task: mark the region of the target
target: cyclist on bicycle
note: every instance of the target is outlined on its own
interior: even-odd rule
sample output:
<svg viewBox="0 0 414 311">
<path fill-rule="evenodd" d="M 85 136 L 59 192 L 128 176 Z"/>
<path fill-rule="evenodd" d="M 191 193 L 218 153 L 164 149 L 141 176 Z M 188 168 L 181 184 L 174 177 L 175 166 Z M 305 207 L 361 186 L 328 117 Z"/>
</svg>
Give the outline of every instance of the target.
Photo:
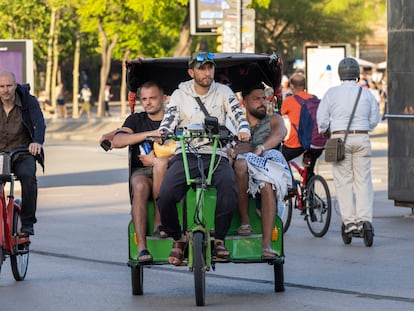
<svg viewBox="0 0 414 311">
<path fill-rule="evenodd" d="M 28 88 L 16 83 L 16 78 L 14 73 L 3 70 L 0 74 L 0 152 L 9 152 L 19 146 L 27 146 L 30 154 L 21 154 L 14 162 L 13 171 L 16 176 L 20 180 L 22 192 L 21 217 L 22 224 L 21 231 L 21 235 L 34 235 L 34 224 L 37 221 L 35 216 L 37 201 L 36 159 L 43 167 L 44 163 L 44 155 L 42 146 L 44 142 L 46 126 L 42 111 L 36 98 L 30 94 Z"/>
<path fill-rule="evenodd" d="M 266 112 L 266 98 L 263 84 L 249 87 L 242 91 L 243 103 L 246 110 L 246 115 L 251 129 L 252 137 L 251 141 L 252 153 L 247 153 L 239 155 L 235 160 L 234 167 L 235 177 L 238 190 L 238 209 L 240 216 L 241 225 L 238 230 L 238 235 L 250 235 L 252 230 L 248 213 L 248 197 L 249 193 L 254 196 L 260 192 L 261 200 L 262 242 L 262 259 L 273 259 L 277 256 L 276 252 L 271 249 L 271 238 L 278 201 L 283 201 L 292 179 L 288 165 L 282 154 L 276 148 L 280 145 L 286 134 L 286 128 L 282 118 L 279 114 L 268 115 Z"/>
<path fill-rule="evenodd" d="M 195 52 L 190 59 L 188 73 L 192 79 L 181 83 L 173 93 L 167 106 L 164 118 L 159 128 L 160 132 L 173 132 L 176 127 L 183 128 L 196 124 L 203 124 L 207 113 L 218 118 L 219 124 L 225 125 L 227 117 L 235 126 L 238 137 L 242 140 L 250 140 L 250 128 L 233 91 L 227 86 L 214 81 L 215 66 L 214 54 L 206 52 Z M 184 251 L 187 241 L 182 232 L 178 217 L 176 204 L 182 199 L 188 188 L 183 168 L 182 154 L 178 154 L 170 160 L 168 170 L 162 183 L 159 196 L 157 200 L 160 210 L 162 223 L 168 233 L 174 240 L 171 252 L 169 256 L 169 262 L 174 265 L 180 265 L 184 257 Z M 217 203 L 215 213 L 215 254 L 217 258 L 227 259 L 230 254 L 223 243 L 231 222 L 232 216 L 237 204 L 237 190 L 235 184 L 233 172 L 225 152 L 219 150 L 218 154 L 222 156 L 219 160 L 212 179 L 212 184 L 217 190 Z M 188 154 L 188 162 L 191 178 L 199 176 L 198 159 L 192 154 Z M 199 150 L 205 168 L 208 169 L 210 161 L 211 146 L 203 145 Z M 201 104 L 197 102 L 196 97 L 200 98 Z M 175 153 L 181 153 L 180 149 Z M 206 113 L 202 112 L 205 107 Z"/>
<path fill-rule="evenodd" d="M 287 116 L 290 122 L 289 136 L 286 137 L 281 150 L 287 161 L 289 161 L 303 154 L 303 163 L 308 166 L 306 179 L 308 182 L 314 174 L 314 168 L 317 160 L 323 152 L 323 147 L 319 147 L 313 146 L 309 149 L 304 149 L 299 141 L 297 130 L 299 126 L 299 122 L 301 109 L 301 105 L 295 97 L 295 95 L 300 97 L 305 100 L 311 98 L 313 95 L 305 91 L 306 81 L 304 75 L 300 73 L 295 73 L 290 80 L 290 85 L 293 95 L 285 98 L 282 103 L 281 112 L 282 116 Z"/>
</svg>

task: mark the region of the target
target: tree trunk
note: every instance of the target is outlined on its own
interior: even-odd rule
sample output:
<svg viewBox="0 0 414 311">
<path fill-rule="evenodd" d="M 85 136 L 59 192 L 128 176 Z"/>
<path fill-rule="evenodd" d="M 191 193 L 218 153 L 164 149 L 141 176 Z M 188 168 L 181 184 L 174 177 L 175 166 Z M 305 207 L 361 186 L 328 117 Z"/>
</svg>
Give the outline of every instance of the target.
<svg viewBox="0 0 414 311">
<path fill-rule="evenodd" d="M 78 99 L 79 89 L 79 74 L 80 58 L 81 36 L 79 31 L 77 31 L 76 35 L 76 39 L 74 55 L 73 74 L 73 85 L 72 116 L 74 118 L 78 118 L 79 116 L 79 103 Z"/>
<path fill-rule="evenodd" d="M 187 15 L 184 21 L 180 34 L 180 38 L 178 43 L 174 51 L 174 57 L 185 56 L 186 56 L 190 55 L 191 51 L 190 50 L 193 39 L 190 35 L 190 18 L 188 12 Z"/>
<path fill-rule="evenodd" d="M 48 45 L 47 52 L 46 76 L 45 79 L 45 92 L 48 100 L 51 100 L 51 79 L 53 51 L 53 41 L 56 24 L 56 9 L 52 7 L 51 14 L 51 19 L 49 33 Z M 55 114 L 57 113 L 56 110 L 56 103 L 51 101 L 51 104 L 54 110 Z"/>
<path fill-rule="evenodd" d="M 56 99 L 56 92 L 57 80 L 58 66 L 59 54 L 58 45 L 59 29 L 58 25 L 60 16 L 59 15 L 59 11 L 56 11 L 56 20 L 54 33 L 53 38 L 53 63 L 51 75 L 51 103 L 54 108 L 55 113 L 54 114 L 54 118 L 58 118 L 58 110 Z"/>
<path fill-rule="evenodd" d="M 126 77 L 127 75 L 126 62 L 130 53 L 128 49 L 124 54 L 122 62 L 122 75 L 120 91 L 121 109 L 121 118 L 123 118 L 127 115 L 126 110 L 127 106 L 127 102 L 126 98 L 127 90 Z"/>
<path fill-rule="evenodd" d="M 105 86 L 107 82 L 111 66 L 112 51 L 115 47 L 118 40 L 118 34 L 116 33 L 113 38 L 110 44 L 108 46 L 108 38 L 103 27 L 102 22 L 103 21 L 99 20 L 98 25 L 99 32 L 101 36 L 102 40 L 101 55 L 102 63 L 100 73 L 100 85 L 98 102 L 98 106 L 97 117 L 104 117 L 105 112 L 104 109 L 104 100 Z"/>
</svg>

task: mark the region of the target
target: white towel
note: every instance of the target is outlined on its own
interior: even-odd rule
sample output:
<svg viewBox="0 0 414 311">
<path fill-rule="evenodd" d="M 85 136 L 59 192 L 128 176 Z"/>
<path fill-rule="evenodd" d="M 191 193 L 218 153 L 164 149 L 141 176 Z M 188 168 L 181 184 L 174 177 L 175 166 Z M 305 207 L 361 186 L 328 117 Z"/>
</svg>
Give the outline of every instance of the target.
<svg viewBox="0 0 414 311">
<path fill-rule="evenodd" d="M 292 184 L 292 177 L 291 172 L 285 159 L 281 152 L 272 149 L 264 152 L 262 156 L 258 156 L 253 153 L 245 153 L 238 156 L 247 160 L 249 177 L 249 184 L 248 193 L 255 197 L 258 191 L 260 194 L 260 189 L 264 187 L 265 183 L 269 183 L 272 184 L 272 188 L 276 191 L 277 201 L 283 202 L 289 188 Z"/>
</svg>

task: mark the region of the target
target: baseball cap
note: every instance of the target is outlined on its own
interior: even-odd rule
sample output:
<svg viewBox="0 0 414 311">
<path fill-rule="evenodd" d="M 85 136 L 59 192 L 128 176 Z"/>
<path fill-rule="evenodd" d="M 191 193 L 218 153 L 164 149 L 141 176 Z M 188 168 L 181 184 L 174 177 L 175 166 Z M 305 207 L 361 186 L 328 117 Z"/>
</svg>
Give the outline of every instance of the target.
<svg viewBox="0 0 414 311">
<path fill-rule="evenodd" d="M 213 63 L 211 64 L 215 65 L 214 59 L 214 55 L 213 53 L 205 52 L 194 52 L 191 57 L 188 63 L 190 68 L 196 67 L 199 68 L 202 66 L 207 63 Z"/>
</svg>

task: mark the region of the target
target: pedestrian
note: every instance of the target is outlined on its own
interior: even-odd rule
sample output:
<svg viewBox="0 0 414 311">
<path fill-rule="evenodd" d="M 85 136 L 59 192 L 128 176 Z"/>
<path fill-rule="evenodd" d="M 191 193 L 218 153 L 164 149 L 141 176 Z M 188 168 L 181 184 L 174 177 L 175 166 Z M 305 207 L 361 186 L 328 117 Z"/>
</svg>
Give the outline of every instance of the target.
<svg viewBox="0 0 414 311">
<path fill-rule="evenodd" d="M 92 93 L 88 85 L 86 84 L 84 84 L 82 90 L 81 88 L 80 97 L 82 104 L 79 114 L 79 118 L 82 116 L 83 112 L 86 112 L 87 118 L 90 119 L 91 117 L 91 101 Z"/>
<path fill-rule="evenodd" d="M 176 127 L 184 128 L 193 125 L 203 125 L 206 116 L 217 117 L 220 125 L 225 125 L 227 118 L 234 125 L 239 139 L 247 142 L 250 138 L 249 125 L 234 93 L 228 86 L 214 81 L 215 66 L 214 54 L 206 52 L 194 52 L 191 57 L 188 66 L 188 74 L 193 79 L 181 83 L 171 96 L 163 119 L 159 128 L 160 132 L 173 133 Z M 188 189 L 184 172 L 183 158 L 180 152 L 186 152 L 178 148 L 174 157 L 170 160 L 167 172 L 162 183 L 157 202 L 160 209 L 161 221 L 168 234 L 174 240 L 168 260 L 172 265 L 180 265 L 184 257 L 184 253 L 188 239 L 182 232 L 178 216 L 177 205 Z M 233 214 L 237 205 L 237 189 L 235 183 L 234 174 L 224 149 L 220 147 L 217 152 L 223 157 L 218 157 L 215 171 L 212 177 L 212 184 L 217 190 L 217 201 L 215 213 L 214 253 L 217 259 L 227 259 L 230 255 L 225 246 L 225 237 L 229 229 Z M 200 146 L 199 152 L 205 168 L 209 168 L 211 158 L 212 146 L 208 144 Z M 191 177 L 195 178 L 199 174 L 198 159 L 193 155 L 189 154 L 188 161 Z"/>
<path fill-rule="evenodd" d="M 22 146 L 28 147 L 30 154 L 22 154 L 14 161 L 13 172 L 20 181 L 22 190 L 21 219 L 22 224 L 20 234 L 25 236 L 30 235 L 34 235 L 34 225 L 37 221 L 35 214 L 36 212 L 38 188 L 36 174 L 36 159 L 43 168 L 44 162 L 44 153 L 43 148 L 46 126 L 42 111 L 36 98 L 30 94 L 28 89 L 22 86 L 16 82 L 15 74 L 7 71 L 0 71 L 0 152 L 9 152 L 17 147 Z"/>
<path fill-rule="evenodd" d="M 333 163 L 333 178 L 345 233 L 350 233 L 354 231 L 360 231 L 367 228 L 372 228 L 373 208 L 373 189 L 371 173 L 371 160 L 372 152 L 369 134 L 378 124 L 380 117 L 378 104 L 369 89 L 358 86 L 360 71 L 358 62 L 352 58 L 345 58 L 338 64 L 338 72 L 342 85 L 332 87 L 327 91 L 322 99 L 317 112 L 317 121 L 320 134 L 330 131 L 332 138 L 343 138 L 347 134 L 345 146 L 345 160 Z M 355 113 L 348 131 L 347 127 L 355 103 L 357 104 Z M 361 89 L 360 97 L 357 102 L 358 94 Z"/>
<path fill-rule="evenodd" d="M 111 117 L 109 116 L 111 116 L 109 107 L 109 103 L 113 95 L 111 92 L 111 86 L 108 82 L 105 86 L 104 100 L 105 108 L 105 116 Z"/>
<path fill-rule="evenodd" d="M 58 117 L 62 118 L 66 118 L 67 116 L 67 110 L 65 102 L 64 93 L 64 85 L 63 83 L 59 83 L 56 87 L 56 100 L 58 111 Z"/>
</svg>

